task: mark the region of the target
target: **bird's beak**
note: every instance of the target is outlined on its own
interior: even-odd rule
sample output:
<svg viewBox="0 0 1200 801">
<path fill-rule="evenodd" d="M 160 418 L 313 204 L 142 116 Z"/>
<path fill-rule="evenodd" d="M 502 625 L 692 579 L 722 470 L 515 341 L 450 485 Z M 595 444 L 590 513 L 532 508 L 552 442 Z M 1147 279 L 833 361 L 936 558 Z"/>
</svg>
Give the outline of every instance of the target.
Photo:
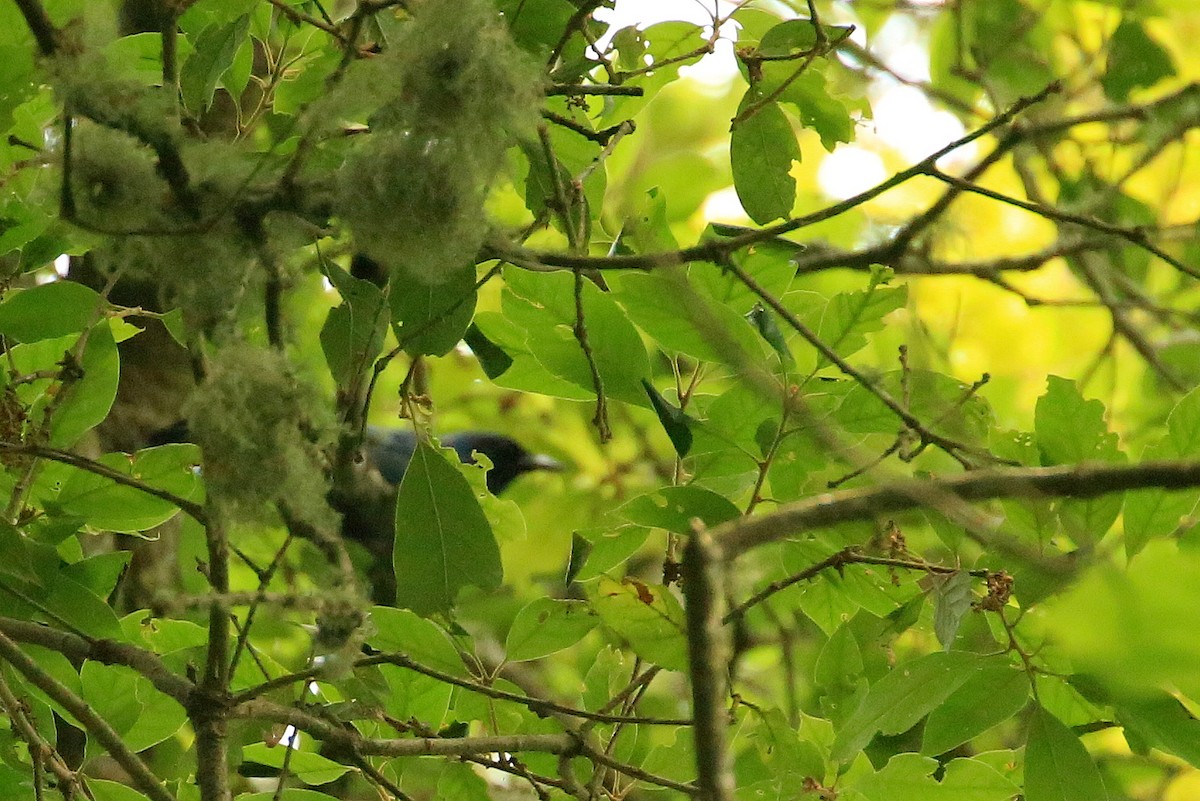
<svg viewBox="0 0 1200 801">
<path fill-rule="evenodd" d="M 559 472 L 565 470 L 565 465 L 557 460 L 544 454 L 531 454 L 523 461 L 522 466 L 525 471 L 542 470 L 542 471 Z"/>
</svg>

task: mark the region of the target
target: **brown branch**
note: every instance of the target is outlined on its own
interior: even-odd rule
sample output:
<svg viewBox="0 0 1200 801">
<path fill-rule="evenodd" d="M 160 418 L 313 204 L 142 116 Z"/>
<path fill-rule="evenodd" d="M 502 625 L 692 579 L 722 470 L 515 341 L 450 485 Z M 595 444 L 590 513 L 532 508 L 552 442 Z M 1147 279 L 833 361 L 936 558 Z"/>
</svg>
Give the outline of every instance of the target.
<svg viewBox="0 0 1200 801">
<path fill-rule="evenodd" d="M 346 37 L 335 25 L 330 24 L 325 21 L 300 11 L 282 0 L 267 0 L 278 10 L 294 22 L 298 24 L 306 24 L 316 28 L 326 33 L 343 45 L 349 44 Z"/>
<path fill-rule="evenodd" d="M 1016 207 L 1050 220 L 1074 224 L 1124 240 L 1163 260 L 1175 268 L 1194 278 L 1200 278 L 1200 270 L 1185 263 L 1167 253 L 1150 241 L 1146 231 L 1141 228 L 1130 228 L 1110 223 L 1088 216 L 1073 213 L 1042 204 L 1018 199 L 952 176 L 934 167 L 926 174 L 964 191 L 972 193 Z"/>
<path fill-rule="evenodd" d="M 619 134 L 622 135 L 633 130 L 636 124 L 631 120 L 626 120 L 616 124 L 600 130 L 593 130 L 564 116 L 549 110 L 542 110 L 542 117 L 548 121 L 572 131 L 603 147 L 609 144 L 611 140 Z"/>
<path fill-rule="evenodd" d="M 755 547 L 787 538 L 804 531 L 856 520 L 869 520 L 875 517 L 923 507 L 930 496 L 936 494 L 971 502 L 1003 498 L 1038 497 L 1061 497 L 1084 498 L 1140 488 L 1184 489 L 1200 486 L 1200 461 L 1150 461 L 1137 464 L 1086 463 L 1051 467 L 977 470 L 944 478 L 903 480 L 880 486 L 826 493 L 779 508 L 770 514 L 733 521 L 714 530 L 714 536 L 728 558 L 733 558 Z"/>
<path fill-rule="evenodd" d="M 691 725 L 691 721 L 684 718 L 658 718 L 636 717 L 595 712 L 574 708 L 536 697 L 513 693 L 456 676 L 420 663 L 401 653 L 386 653 L 364 657 L 354 662 L 356 668 L 387 664 L 405 668 L 447 684 L 494 699 L 512 702 L 526 707 L 538 715 L 555 714 L 603 723 L 684 726 Z M 243 691 L 233 697 L 232 704 L 246 703 L 267 693 L 300 682 L 306 682 L 321 676 L 321 668 L 314 667 L 304 671 L 278 677 Z"/>
<path fill-rule="evenodd" d="M 920 561 L 867 555 L 860 552 L 858 546 L 849 546 L 814 564 L 786 578 L 774 581 L 728 612 L 721 622 L 728 624 L 744 616 L 747 611 L 772 596 L 798 583 L 810 580 L 832 567 L 841 573 L 845 566 L 854 564 L 877 565 L 900 569 L 919 571 L 937 575 L 946 575 L 962 572 L 977 578 L 986 578 L 993 572 L 982 568 L 967 570 Z"/>
<path fill-rule="evenodd" d="M 727 631 L 722 626 L 724 597 L 723 564 L 711 535 L 697 520 L 684 552 L 682 587 L 686 602 L 687 641 L 694 724 L 693 728 L 699 797 L 705 801 L 731 801 L 735 790 L 726 732 L 730 722 L 724 706 L 727 694 L 726 679 L 730 650 Z"/>
<path fill-rule="evenodd" d="M 38 0 L 15 0 L 28 26 L 38 43 L 39 48 L 44 56 L 52 56 L 58 50 L 61 39 L 61 33 L 53 24 L 44 8 Z"/>
<path fill-rule="evenodd" d="M 0 442 L 0 453 L 31 456 L 37 458 L 43 458 L 69 465 L 106 478 L 118 484 L 132 488 L 169 502 L 204 526 L 208 516 L 201 505 L 164 490 L 153 487 L 94 460 L 71 452 L 42 446 Z"/>
<path fill-rule="evenodd" d="M 578 741 L 572 734 L 526 734 L 452 738 L 370 738 L 361 736 L 354 730 L 324 719 L 304 710 L 280 705 L 263 699 L 257 699 L 231 707 L 230 717 L 266 720 L 293 726 L 319 739 L 350 749 L 362 755 L 395 757 L 414 756 L 460 756 L 527 751 L 561 754 L 578 754 Z"/>
<path fill-rule="evenodd" d="M 82 698 L 49 674 L 36 662 L 22 651 L 14 641 L 0 632 L 0 658 L 9 663 L 23 676 L 71 714 L 105 749 L 108 753 L 129 775 L 133 784 L 153 801 L 175 801 L 174 797 L 165 789 L 160 779 L 156 777 L 144 761 L 126 745 L 119 734 Z"/>
<path fill-rule="evenodd" d="M 936 433 L 929 428 L 875 381 L 849 363 L 838 354 L 776 297 L 766 290 L 742 268 L 731 260 L 724 267 L 781 317 L 828 361 L 878 399 L 925 443 L 934 445 L 953 457 L 965 467 L 973 466 L 969 457 L 994 461 L 990 454 L 968 446 Z"/>
<path fill-rule="evenodd" d="M 62 654 L 75 663 L 87 659 L 110 665 L 121 665 L 131 668 L 149 680 L 156 689 L 183 705 L 187 703 L 194 688 L 192 683 L 171 671 L 155 653 L 130 644 L 111 640 L 91 640 L 75 634 L 61 631 L 42 624 L 0 616 L 0 632 L 16 641 L 33 644 Z"/>
<path fill-rule="evenodd" d="M 643 87 L 600 84 L 550 84 L 545 91 L 545 96 L 581 96 L 585 95 L 606 96 L 630 96 L 641 97 L 644 93 Z"/>
<path fill-rule="evenodd" d="M 200 790 L 201 801 L 226 801 L 230 796 L 228 765 L 227 710 L 224 702 L 229 686 L 231 616 L 228 607 L 219 599 L 209 605 L 207 650 L 202 676 L 188 711 L 196 735 L 197 780 Z M 214 514 L 205 528 L 208 561 L 207 576 L 209 583 L 218 595 L 229 592 L 229 545 L 225 526 Z"/>
<path fill-rule="evenodd" d="M 536 271 L 552 271 L 556 269 L 615 270 L 653 270 L 695 261 L 708 261 L 724 265 L 732 253 L 760 242 L 778 238 L 786 234 L 841 215 L 915 177 L 927 174 L 942 157 L 1008 124 L 1026 110 L 1059 90 L 1058 84 L 1053 84 L 1034 96 L 1020 99 L 1006 110 L 983 125 L 941 148 L 916 164 L 868 190 L 812 213 L 791 219 L 766 228 L 749 230 L 745 233 L 728 239 L 710 240 L 679 250 L 636 255 L 592 256 L 533 251 L 511 243 L 492 241 L 487 248 L 495 258 L 501 258 L 521 268 Z M 880 247 L 873 255 L 876 261 L 892 259 L 903 249 L 903 244 L 894 242 Z"/>
<path fill-rule="evenodd" d="M 596 397 L 595 413 L 592 420 L 602 444 L 611 440 L 612 434 L 608 416 L 604 382 L 599 370 L 589 339 L 585 318 L 583 300 L 584 277 L 582 271 L 574 271 L 574 282 L 575 322 L 573 328 L 573 333 L 582 351 L 588 365 Z"/>
<path fill-rule="evenodd" d="M 65 762 L 57 750 L 44 739 L 38 731 L 26 704 L 14 694 L 4 676 L 0 673 L 0 706 L 8 716 L 14 734 L 27 745 L 35 770 L 44 765 L 56 776 L 65 798 L 69 799 L 81 790 L 81 784 L 78 777 Z"/>
</svg>

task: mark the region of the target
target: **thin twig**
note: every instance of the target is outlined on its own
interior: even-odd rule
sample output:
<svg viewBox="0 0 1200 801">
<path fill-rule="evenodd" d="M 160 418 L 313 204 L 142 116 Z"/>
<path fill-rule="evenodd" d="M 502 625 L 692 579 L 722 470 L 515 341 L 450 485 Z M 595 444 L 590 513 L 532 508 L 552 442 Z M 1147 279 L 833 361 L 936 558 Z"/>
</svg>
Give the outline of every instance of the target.
<svg viewBox="0 0 1200 801">
<path fill-rule="evenodd" d="M 612 433 L 608 415 L 604 383 L 589 341 L 585 318 L 583 300 L 584 280 L 582 271 L 575 271 L 574 276 L 575 322 L 573 328 L 574 335 L 581 348 L 588 365 L 596 395 L 596 407 L 592 422 L 596 428 L 601 443 L 606 443 L 612 439 Z"/>
<path fill-rule="evenodd" d="M 170 503 L 203 525 L 207 518 L 206 512 L 201 505 L 168 491 L 159 489 L 120 472 L 102 463 L 69 451 L 43 446 L 4 442 L 0 442 L 0 453 L 28 456 L 47 459 L 69 465 L 106 478 L 118 484 L 132 488 L 161 499 Z"/>
</svg>

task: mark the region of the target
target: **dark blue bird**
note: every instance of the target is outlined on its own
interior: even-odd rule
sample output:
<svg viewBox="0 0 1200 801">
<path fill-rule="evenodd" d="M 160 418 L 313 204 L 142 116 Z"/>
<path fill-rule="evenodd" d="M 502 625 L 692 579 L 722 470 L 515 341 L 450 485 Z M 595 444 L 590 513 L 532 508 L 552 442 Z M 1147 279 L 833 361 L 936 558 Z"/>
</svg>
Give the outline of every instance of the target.
<svg viewBox="0 0 1200 801">
<path fill-rule="evenodd" d="M 331 494 L 331 504 L 343 514 L 343 536 L 360 544 L 372 555 L 372 562 L 366 568 L 376 603 L 393 603 L 395 598 L 395 580 L 391 567 L 392 544 L 394 539 L 396 491 L 416 449 L 417 437 L 411 430 L 368 427 L 364 443 L 365 461 L 357 489 Z M 484 455 L 493 465 L 486 475 L 486 485 L 491 494 L 499 494 L 522 474 L 539 470 L 558 471 L 563 466 L 548 456 L 531 453 L 510 437 L 495 432 L 481 431 L 463 431 L 440 436 L 441 445 L 452 449 L 463 463 L 474 464 L 476 453 Z M 370 480 L 373 473 L 384 480 Z"/>
<path fill-rule="evenodd" d="M 492 465 L 486 476 L 487 489 L 497 496 L 522 474 L 538 470 L 555 471 L 563 469 L 561 464 L 548 456 L 531 453 L 510 437 L 495 432 L 481 431 L 465 431 L 443 435 L 440 439 L 441 446 L 453 449 L 462 463 L 475 464 L 475 452 L 485 455 Z M 370 426 L 366 433 L 365 448 L 369 461 L 385 480 L 392 485 L 399 485 L 415 450 L 417 439 L 413 431 Z"/>
</svg>

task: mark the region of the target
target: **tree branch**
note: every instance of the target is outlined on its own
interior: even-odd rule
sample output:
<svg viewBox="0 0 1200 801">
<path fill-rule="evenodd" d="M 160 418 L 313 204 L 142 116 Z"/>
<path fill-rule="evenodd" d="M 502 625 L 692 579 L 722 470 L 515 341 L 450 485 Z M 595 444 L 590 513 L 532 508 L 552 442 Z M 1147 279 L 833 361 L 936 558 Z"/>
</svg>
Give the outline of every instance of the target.
<svg viewBox="0 0 1200 801">
<path fill-rule="evenodd" d="M 417 756 L 459 756 L 527 751 L 560 754 L 578 753 L 579 745 L 577 738 L 570 734 L 527 734 L 453 738 L 370 738 L 359 735 L 356 731 L 326 720 L 303 710 L 280 705 L 270 701 L 257 699 L 232 707 L 231 717 L 267 720 L 296 727 L 321 740 L 353 750 L 363 755 L 394 757 Z"/>
<path fill-rule="evenodd" d="M 187 703 L 195 687 L 192 683 L 171 671 L 155 653 L 127 643 L 108 640 L 91 641 L 78 635 L 57 630 L 46 625 L 0 616 L 0 633 L 16 641 L 32 644 L 60 653 L 76 663 L 88 659 L 104 664 L 125 666 L 134 670 L 150 681 L 156 689 L 183 705 Z"/>
<path fill-rule="evenodd" d="M 70 713 L 106 750 L 109 754 L 130 776 L 134 785 L 154 801 L 175 801 L 174 797 L 169 793 L 143 760 L 126 745 L 119 734 L 80 697 L 49 674 L 19 648 L 15 642 L 4 634 L 0 632 L 0 658 L 8 662 L 22 675 Z"/>
<path fill-rule="evenodd" d="M 38 43 L 39 48 L 44 56 L 53 56 L 58 49 L 61 36 L 60 32 L 53 24 L 44 8 L 38 0 L 15 0 L 28 26 Z"/>
<path fill-rule="evenodd" d="M 683 590 L 686 601 L 687 638 L 694 724 L 693 731 L 700 800 L 706 801 L 731 801 L 735 791 L 726 733 L 729 721 L 725 708 L 727 689 L 725 680 L 730 652 L 727 631 L 722 627 L 724 597 L 723 564 L 711 535 L 698 522 L 685 547 L 683 565 Z"/>
<path fill-rule="evenodd" d="M 1151 461 L 1133 465 L 1094 463 L 1037 468 L 996 469 L 971 471 L 946 478 L 903 480 L 880 486 L 825 493 L 803 501 L 784 506 L 767 515 L 736 520 L 714 529 L 713 535 L 727 558 L 731 559 L 755 547 L 787 538 L 803 531 L 855 520 L 864 520 L 926 506 L 926 499 L 932 494 L 945 494 L 963 501 L 979 501 L 1002 498 L 1037 497 L 1062 497 L 1085 498 L 1139 488 L 1185 489 L 1200 486 L 1200 461 Z"/>
<path fill-rule="evenodd" d="M 201 505 L 165 490 L 161 490 L 111 468 L 104 464 L 72 452 L 42 446 L 0 442 L 0 453 L 23 455 L 47 459 L 69 465 L 106 478 L 118 484 L 132 488 L 166 501 L 177 507 L 202 525 L 206 524 L 207 514 Z"/>
</svg>

